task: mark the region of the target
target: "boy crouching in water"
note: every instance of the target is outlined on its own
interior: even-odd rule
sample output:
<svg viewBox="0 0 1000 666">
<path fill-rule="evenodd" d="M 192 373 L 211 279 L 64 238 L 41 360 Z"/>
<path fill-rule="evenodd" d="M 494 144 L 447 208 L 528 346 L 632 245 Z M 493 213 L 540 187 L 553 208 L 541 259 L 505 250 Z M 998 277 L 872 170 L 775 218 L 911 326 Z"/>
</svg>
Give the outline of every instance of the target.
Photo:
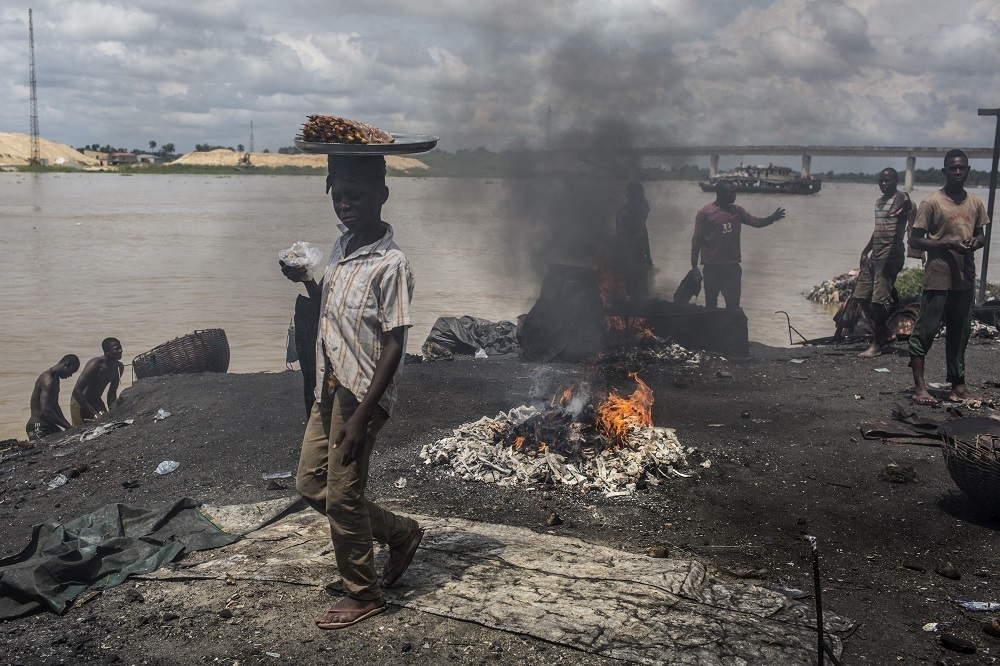
<svg viewBox="0 0 1000 666">
<path fill-rule="evenodd" d="M 327 186 L 343 233 L 333 249 L 321 284 L 307 278 L 305 268 L 282 265 L 282 273 L 292 281 L 304 283 L 310 296 L 321 304 L 316 351 L 316 399 L 306 426 L 296 478 L 297 491 L 316 509 L 328 517 L 337 564 L 347 595 L 314 620 L 320 629 L 344 628 L 384 611 L 387 606 L 375 571 L 373 539 L 388 545 L 390 550 L 380 585 L 389 587 L 406 571 L 424 533 L 416 521 L 391 513 L 364 497 L 369 474 L 369 461 L 377 434 L 392 412 L 402 368 L 407 328 L 412 325 L 410 305 L 414 279 L 405 255 L 393 240 L 393 228 L 381 220 L 381 210 L 388 197 L 383 156 L 348 157 L 330 156 Z"/>
</svg>

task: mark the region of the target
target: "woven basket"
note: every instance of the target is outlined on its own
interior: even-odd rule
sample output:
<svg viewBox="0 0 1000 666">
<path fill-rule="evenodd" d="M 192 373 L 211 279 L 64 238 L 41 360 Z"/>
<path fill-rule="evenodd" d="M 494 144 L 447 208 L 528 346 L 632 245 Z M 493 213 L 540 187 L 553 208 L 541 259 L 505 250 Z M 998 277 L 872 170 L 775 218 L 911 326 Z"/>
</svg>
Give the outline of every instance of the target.
<svg viewBox="0 0 1000 666">
<path fill-rule="evenodd" d="M 943 443 L 942 449 L 948 470 L 956 485 L 979 506 L 993 515 L 1000 515 L 1000 434 L 984 433 L 959 437 L 946 432 Z M 1000 423 L 994 421 L 986 426 L 995 432 Z"/>
<path fill-rule="evenodd" d="M 225 331 L 221 329 L 208 329 L 197 331 L 170 341 L 135 357 L 132 363 L 133 371 L 137 379 L 161 375 L 209 372 L 227 372 L 230 359 L 230 351 Z"/>
</svg>

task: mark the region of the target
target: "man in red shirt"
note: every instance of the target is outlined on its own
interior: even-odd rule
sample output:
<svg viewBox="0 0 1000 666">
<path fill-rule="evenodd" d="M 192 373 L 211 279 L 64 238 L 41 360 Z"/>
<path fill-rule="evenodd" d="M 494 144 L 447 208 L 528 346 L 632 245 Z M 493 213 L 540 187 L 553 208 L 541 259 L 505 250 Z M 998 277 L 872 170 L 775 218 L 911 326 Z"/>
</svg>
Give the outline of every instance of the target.
<svg viewBox="0 0 1000 666">
<path fill-rule="evenodd" d="M 757 218 L 751 215 L 742 207 L 734 204 L 736 196 L 731 184 L 721 180 L 716 187 L 716 200 L 703 208 L 697 213 L 694 233 L 692 240 L 691 263 L 693 269 L 697 269 L 700 256 L 703 267 L 706 308 L 717 308 L 719 293 L 723 295 L 727 309 L 740 307 L 742 270 L 740 266 L 741 258 L 740 231 L 743 224 L 757 228 L 764 227 L 784 218 L 785 212 L 783 208 L 777 208 L 769 217 Z"/>
</svg>

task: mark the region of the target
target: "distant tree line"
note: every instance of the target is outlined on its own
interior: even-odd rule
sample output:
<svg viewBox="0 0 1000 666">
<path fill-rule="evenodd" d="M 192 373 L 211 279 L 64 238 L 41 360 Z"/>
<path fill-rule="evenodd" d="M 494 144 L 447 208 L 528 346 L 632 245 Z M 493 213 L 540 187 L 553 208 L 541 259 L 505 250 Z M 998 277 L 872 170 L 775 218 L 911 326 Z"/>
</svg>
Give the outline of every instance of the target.
<svg viewBox="0 0 1000 666">
<path fill-rule="evenodd" d="M 170 157 L 174 155 L 175 147 L 175 143 L 167 143 L 162 145 L 158 151 L 156 149 L 157 145 L 157 141 L 149 141 L 149 150 L 134 148 L 130 150 L 122 147 L 114 147 L 110 145 L 101 145 L 97 143 L 86 145 L 75 150 L 81 151 L 88 150 L 96 152 L 109 153 L 120 153 L 147 154 L 157 155 L 166 158 Z"/>
</svg>

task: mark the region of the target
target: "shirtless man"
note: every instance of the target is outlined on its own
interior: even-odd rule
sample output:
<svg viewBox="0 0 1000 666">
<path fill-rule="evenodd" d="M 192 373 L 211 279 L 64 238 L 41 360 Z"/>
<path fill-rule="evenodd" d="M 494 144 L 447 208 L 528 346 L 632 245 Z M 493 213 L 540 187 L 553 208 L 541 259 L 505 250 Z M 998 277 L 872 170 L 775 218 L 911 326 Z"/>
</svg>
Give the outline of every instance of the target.
<svg viewBox="0 0 1000 666">
<path fill-rule="evenodd" d="M 124 371 L 124 366 L 120 361 L 123 351 L 119 339 L 108 337 L 101 342 L 104 355 L 92 359 L 87 363 L 77 381 L 70 401 L 71 419 L 73 426 L 80 426 L 86 421 L 92 421 L 100 414 L 108 410 L 108 406 L 116 401 L 120 379 Z M 104 389 L 107 388 L 107 406 L 103 400 Z"/>
<path fill-rule="evenodd" d="M 31 416 L 26 426 L 26 432 L 29 440 L 37 440 L 71 426 L 65 417 L 59 405 L 60 380 L 69 378 L 80 368 L 80 361 L 76 355 L 69 354 L 65 356 L 55 365 L 41 374 L 35 382 L 30 401 Z"/>
</svg>

